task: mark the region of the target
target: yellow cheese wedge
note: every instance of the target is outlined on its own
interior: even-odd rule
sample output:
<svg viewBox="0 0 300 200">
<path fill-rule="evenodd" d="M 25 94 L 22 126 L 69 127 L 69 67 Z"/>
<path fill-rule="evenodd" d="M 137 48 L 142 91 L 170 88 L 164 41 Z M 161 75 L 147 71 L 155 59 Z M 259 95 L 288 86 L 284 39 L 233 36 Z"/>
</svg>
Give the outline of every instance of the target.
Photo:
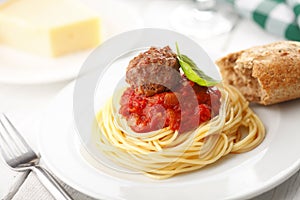
<svg viewBox="0 0 300 200">
<path fill-rule="evenodd" d="M 69 53 L 97 46 L 100 42 L 100 20 L 96 13 L 93 12 L 84 5 L 76 0 L 9 0 L 0 6 L 0 43 L 9 45 L 15 48 L 38 54 L 50 56 L 60 56 Z"/>
</svg>

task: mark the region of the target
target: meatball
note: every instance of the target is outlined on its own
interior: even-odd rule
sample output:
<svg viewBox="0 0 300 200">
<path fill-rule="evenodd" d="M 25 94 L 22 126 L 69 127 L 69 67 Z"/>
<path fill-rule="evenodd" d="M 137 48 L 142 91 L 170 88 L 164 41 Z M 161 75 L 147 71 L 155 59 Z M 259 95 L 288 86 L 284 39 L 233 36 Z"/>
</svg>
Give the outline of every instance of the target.
<svg viewBox="0 0 300 200">
<path fill-rule="evenodd" d="M 171 90 L 177 86 L 180 82 L 179 63 L 176 55 L 169 46 L 165 46 L 167 47 L 161 48 L 152 47 L 145 52 L 141 53 L 130 61 L 126 73 L 126 81 L 136 92 L 147 96 L 151 96 L 155 94 Z"/>
</svg>

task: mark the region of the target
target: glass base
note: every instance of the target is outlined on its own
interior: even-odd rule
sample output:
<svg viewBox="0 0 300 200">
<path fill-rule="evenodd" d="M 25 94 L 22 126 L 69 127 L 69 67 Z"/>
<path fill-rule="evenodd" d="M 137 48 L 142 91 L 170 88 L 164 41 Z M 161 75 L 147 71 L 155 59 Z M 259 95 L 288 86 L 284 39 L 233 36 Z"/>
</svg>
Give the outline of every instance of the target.
<svg viewBox="0 0 300 200">
<path fill-rule="evenodd" d="M 223 34 L 228 32 L 232 29 L 233 25 L 232 21 L 216 11 L 212 10 L 205 11 L 201 11 L 197 9 L 191 5 L 183 5 L 176 8 L 172 13 L 170 17 L 170 23 L 173 29 L 186 35 L 192 36 L 201 39 L 209 38 Z"/>
</svg>

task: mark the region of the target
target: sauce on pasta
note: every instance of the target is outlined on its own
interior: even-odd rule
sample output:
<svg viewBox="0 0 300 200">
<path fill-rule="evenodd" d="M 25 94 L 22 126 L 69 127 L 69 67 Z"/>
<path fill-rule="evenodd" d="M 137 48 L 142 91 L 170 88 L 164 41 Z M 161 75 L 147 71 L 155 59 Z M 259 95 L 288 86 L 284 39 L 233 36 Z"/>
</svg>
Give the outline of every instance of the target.
<svg viewBox="0 0 300 200">
<path fill-rule="evenodd" d="M 191 81 L 187 80 L 183 75 L 182 79 L 182 83 L 173 91 L 159 93 L 149 97 L 139 93 L 135 92 L 135 90 L 131 88 L 127 88 L 122 95 L 120 102 L 121 106 L 119 112 L 127 121 L 132 130 L 138 133 L 148 132 L 158 130 L 167 127 L 174 131 L 185 132 L 192 130 L 198 127 L 201 123 L 205 122 L 218 115 L 221 102 L 220 103 L 221 93 L 216 87 L 210 87 L 200 86 Z"/>
</svg>

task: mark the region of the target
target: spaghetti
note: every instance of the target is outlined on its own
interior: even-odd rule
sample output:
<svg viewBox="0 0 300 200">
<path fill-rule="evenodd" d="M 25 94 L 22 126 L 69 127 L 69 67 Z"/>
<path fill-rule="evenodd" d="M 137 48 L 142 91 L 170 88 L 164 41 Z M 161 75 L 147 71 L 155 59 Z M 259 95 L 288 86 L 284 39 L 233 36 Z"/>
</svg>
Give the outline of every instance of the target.
<svg viewBox="0 0 300 200">
<path fill-rule="evenodd" d="M 224 85 L 223 88 L 219 88 L 222 94 L 221 101 L 221 105 L 219 114 L 210 120 L 202 124 L 196 129 L 186 133 L 180 133 L 172 130 L 168 127 L 153 132 L 145 136 L 141 137 L 142 134 L 133 135 L 122 131 L 116 123 L 116 117 L 119 117 L 113 111 L 112 99 L 108 100 L 105 106 L 99 112 L 97 117 L 100 139 L 98 142 L 100 146 L 100 150 L 110 159 L 121 166 L 142 172 L 153 178 L 160 179 L 168 178 L 178 174 L 193 171 L 201 168 L 207 165 L 214 163 L 222 157 L 230 153 L 243 153 L 251 150 L 261 143 L 265 136 L 265 130 L 261 121 L 252 110 L 248 107 L 248 103 L 234 86 Z"/>
</svg>

